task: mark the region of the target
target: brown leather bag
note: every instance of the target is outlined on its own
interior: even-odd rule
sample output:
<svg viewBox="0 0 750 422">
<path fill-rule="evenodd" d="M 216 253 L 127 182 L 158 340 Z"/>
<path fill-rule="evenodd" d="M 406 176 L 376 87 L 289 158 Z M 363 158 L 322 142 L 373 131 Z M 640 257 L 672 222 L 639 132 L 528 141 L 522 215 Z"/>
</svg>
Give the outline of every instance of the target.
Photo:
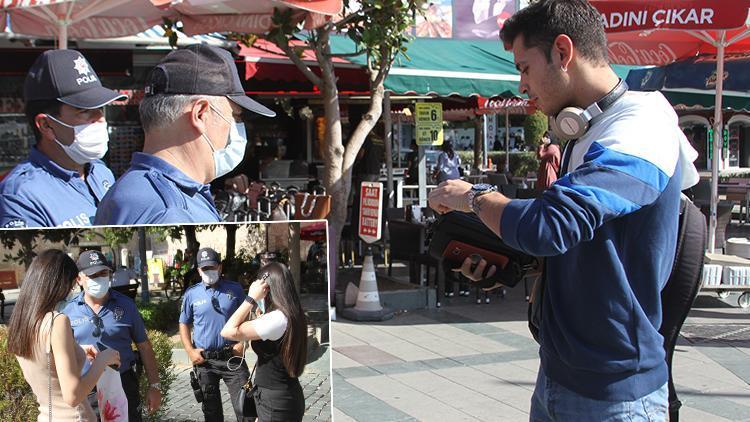
<svg viewBox="0 0 750 422">
<path fill-rule="evenodd" d="M 331 196 L 326 194 L 320 195 L 315 195 L 307 193 L 296 193 L 295 195 L 294 220 L 318 220 L 327 218 L 331 208 Z"/>
</svg>

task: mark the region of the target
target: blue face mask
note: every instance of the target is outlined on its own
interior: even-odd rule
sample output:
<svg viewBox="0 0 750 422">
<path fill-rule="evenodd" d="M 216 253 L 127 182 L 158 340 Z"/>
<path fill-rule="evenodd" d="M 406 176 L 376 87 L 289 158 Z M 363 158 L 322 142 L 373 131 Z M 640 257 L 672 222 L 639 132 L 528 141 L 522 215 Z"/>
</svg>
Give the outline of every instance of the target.
<svg viewBox="0 0 750 422">
<path fill-rule="evenodd" d="M 213 156 L 215 168 L 215 174 L 214 178 L 218 178 L 228 173 L 236 167 L 241 162 L 244 157 L 247 144 L 246 131 L 244 123 L 239 123 L 231 121 L 224 116 L 212 106 L 209 107 L 225 121 L 230 124 L 230 132 L 228 138 L 228 142 L 225 148 L 218 150 L 215 149 L 205 133 L 202 135 L 209 145 L 213 152 Z"/>
<path fill-rule="evenodd" d="M 265 299 L 263 298 L 257 302 L 258 307 L 263 315 L 265 312 Z"/>
<path fill-rule="evenodd" d="M 77 292 L 73 290 L 71 290 L 67 296 L 66 297 L 66 298 L 60 301 L 56 304 L 55 309 L 56 311 L 61 312 L 67 305 L 76 296 Z"/>
<path fill-rule="evenodd" d="M 257 303 L 258 307 L 263 315 L 266 311 L 265 302 L 265 297 L 260 299 Z M 270 288 L 270 282 L 269 278 L 270 276 L 268 272 L 264 272 L 260 279 L 267 282 Z M 266 297 L 270 294 L 270 290 L 269 292 Z"/>
</svg>

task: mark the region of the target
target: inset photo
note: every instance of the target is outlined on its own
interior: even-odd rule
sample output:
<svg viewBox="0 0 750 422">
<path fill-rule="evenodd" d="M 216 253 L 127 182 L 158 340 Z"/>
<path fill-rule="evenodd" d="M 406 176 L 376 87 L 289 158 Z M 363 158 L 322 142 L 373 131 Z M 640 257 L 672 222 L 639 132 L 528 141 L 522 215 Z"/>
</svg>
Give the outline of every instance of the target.
<svg viewBox="0 0 750 422">
<path fill-rule="evenodd" d="M 114 227 L 0 231 L 0 376 L 9 383 L 0 390 L 0 421 L 52 420 L 117 421 L 302 421 L 331 421 L 327 222 L 323 221 L 280 223 Z"/>
</svg>

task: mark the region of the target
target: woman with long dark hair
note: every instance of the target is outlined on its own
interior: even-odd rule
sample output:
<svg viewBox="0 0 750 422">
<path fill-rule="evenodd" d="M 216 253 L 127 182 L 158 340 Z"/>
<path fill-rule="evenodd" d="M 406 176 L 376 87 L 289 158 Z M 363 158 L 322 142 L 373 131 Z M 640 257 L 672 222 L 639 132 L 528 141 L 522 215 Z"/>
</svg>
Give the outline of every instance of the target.
<svg viewBox="0 0 750 422">
<path fill-rule="evenodd" d="M 78 272 L 75 262 L 62 251 L 51 248 L 39 254 L 32 262 L 26 273 L 9 325 L 8 351 L 16 356 L 26 380 L 32 388 L 39 404 L 38 421 L 97 421 L 96 417 L 86 398 L 108 365 L 119 365 L 119 353 L 112 348 L 98 353 L 95 347 L 76 345 L 69 318 L 58 311 L 73 289 Z M 81 371 L 87 356 L 92 360 L 89 370 L 82 376 Z"/>
<path fill-rule="evenodd" d="M 230 318 L 222 330 L 221 335 L 226 338 L 237 341 L 250 340 L 252 349 L 257 355 L 257 365 L 253 382 L 256 387 L 255 398 L 259 422 L 282 421 L 286 422 L 301 421 L 304 415 L 305 406 L 304 397 L 298 378 L 303 373 L 307 357 L 307 322 L 295 286 L 292 274 L 286 266 L 280 263 L 272 262 L 262 267 L 258 273 L 258 279 L 249 287 L 249 293 L 245 301 Z M 255 313 L 256 319 L 247 322 L 248 315 Z"/>
</svg>

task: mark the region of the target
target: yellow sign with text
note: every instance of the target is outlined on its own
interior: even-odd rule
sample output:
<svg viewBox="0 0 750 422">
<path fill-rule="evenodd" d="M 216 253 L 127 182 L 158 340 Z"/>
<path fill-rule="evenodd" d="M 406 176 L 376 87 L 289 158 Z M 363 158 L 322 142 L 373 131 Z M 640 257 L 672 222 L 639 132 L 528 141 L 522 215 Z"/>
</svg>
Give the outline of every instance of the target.
<svg viewBox="0 0 750 422">
<path fill-rule="evenodd" d="M 443 144 L 443 112 L 441 103 L 424 103 L 416 103 L 415 110 L 416 132 L 416 139 L 417 145 L 424 146 L 433 145 L 438 146 Z"/>
</svg>

